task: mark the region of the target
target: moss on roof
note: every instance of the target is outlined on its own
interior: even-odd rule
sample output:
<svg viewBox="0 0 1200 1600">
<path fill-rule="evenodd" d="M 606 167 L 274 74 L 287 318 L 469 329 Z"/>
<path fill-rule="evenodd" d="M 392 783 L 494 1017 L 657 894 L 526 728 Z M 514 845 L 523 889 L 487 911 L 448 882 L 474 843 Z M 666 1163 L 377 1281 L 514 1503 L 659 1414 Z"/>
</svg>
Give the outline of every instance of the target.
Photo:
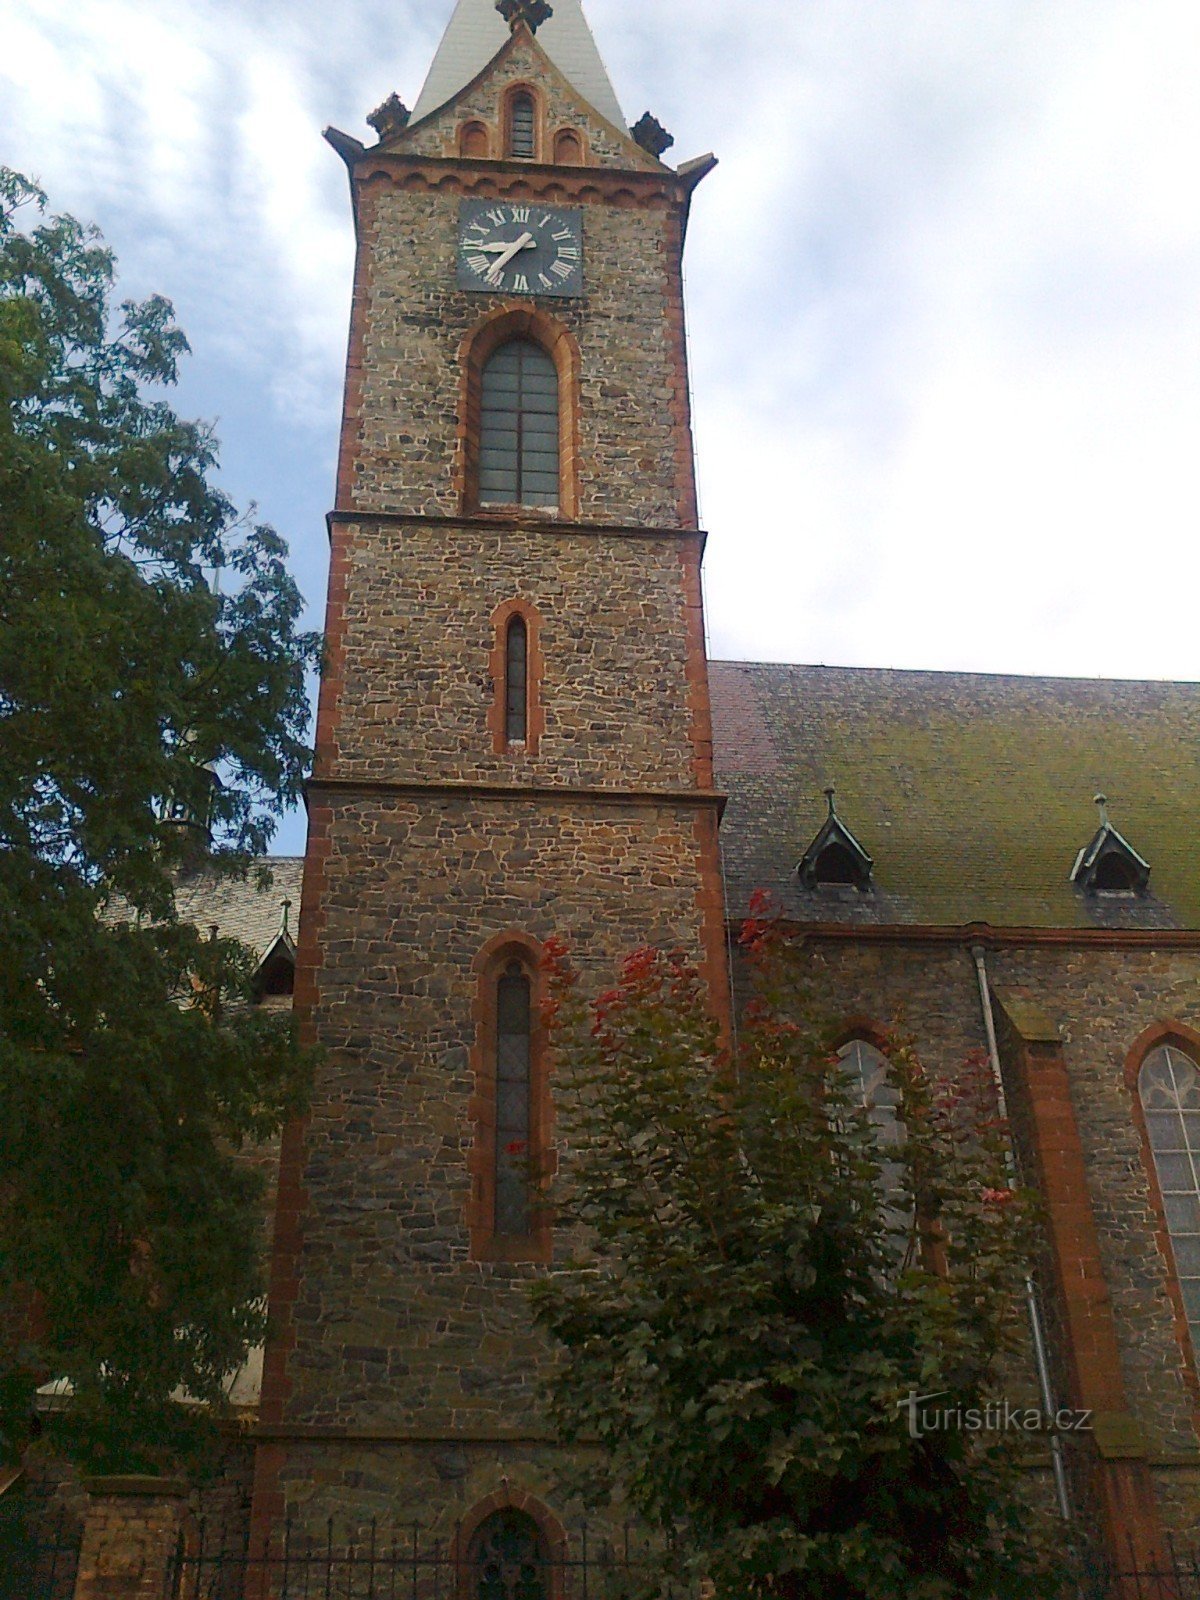
<svg viewBox="0 0 1200 1600">
<path fill-rule="evenodd" d="M 1200 685 L 1030 678 L 713 662 L 711 670 L 718 781 L 732 796 L 722 831 L 735 911 L 758 884 L 772 888 L 803 920 L 1063 927 L 1103 924 L 1200 927 L 1200 876 L 1193 839 L 1200 808 Z M 799 890 L 793 869 L 822 823 L 825 785 L 835 784 L 839 813 L 875 860 L 876 894 L 847 900 Z M 1094 835 L 1098 820 L 1092 796 L 1107 793 L 1114 825 L 1151 864 L 1150 895 L 1144 901 L 1095 901 L 1067 881 L 1077 853 Z"/>
</svg>

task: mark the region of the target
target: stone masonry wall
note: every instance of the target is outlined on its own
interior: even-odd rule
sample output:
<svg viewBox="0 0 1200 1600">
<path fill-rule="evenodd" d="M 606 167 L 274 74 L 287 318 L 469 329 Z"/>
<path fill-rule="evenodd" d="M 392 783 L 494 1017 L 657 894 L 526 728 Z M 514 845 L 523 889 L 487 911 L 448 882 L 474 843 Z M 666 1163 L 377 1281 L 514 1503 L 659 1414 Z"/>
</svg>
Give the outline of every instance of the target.
<svg viewBox="0 0 1200 1600">
<path fill-rule="evenodd" d="M 500 149 L 500 106 L 503 92 L 511 83 L 533 84 L 540 95 L 548 146 L 554 132 L 568 127 L 584 133 L 592 163 L 608 169 L 625 169 L 646 164 L 629 150 L 628 142 L 600 118 L 556 72 L 546 72 L 543 52 L 520 40 L 507 55 L 450 105 L 423 119 L 391 146 L 400 151 L 436 157 L 454 157 L 458 152 L 458 130 L 466 121 L 481 120 L 493 130 L 495 151 Z"/>
<path fill-rule="evenodd" d="M 469 1191 L 467 1156 L 475 1132 L 467 1105 L 475 1085 L 469 1061 L 479 980 L 472 964 L 493 937 L 518 930 L 539 939 L 564 933 L 590 982 L 604 984 L 621 956 L 646 941 L 683 947 L 700 956 L 698 830 L 690 808 L 526 801 L 383 797 L 338 802 L 326 864 L 319 1034 L 328 1053 L 314 1095 L 304 1182 L 307 1190 L 286 1422 L 446 1432 L 461 1428 L 534 1426 L 540 1346 L 530 1331 L 523 1286 L 537 1267 L 472 1262 L 465 1214 Z"/>
<path fill-rule="evenodd" d="M 521 303 L 501 294 L 467 292 L 456 287 L 459 194 L 403 192 L 380 179 L 369 182 L 361 213 L 368 282 L 362 348 L 362 406 L 353 471 L 353 501 L 357 510 L 453 516 L 461 510 L 456 477 L 462 397 L 460 351 L 464 338 L 495 309 Z M 582 519 L 659 527 L 680 526 L 676 489 L 676 416 L 687 407 L 671 339 L 671 212 L 665 203 L 650 206 L 616 205 L 597 196 L 583 208 L 585 296 L 540 301 L 541 308 L 568 328 L 580 346 L 580 431 L 578 467 Z"/>
<path fill-rule="evenodd" d="M 1144 1433 L 1167 1525 L 1191 1533 L 1200 1527 L 1200 1455 L 1191 1389 L 1167 1291 L 1168 1270 L 1157 1243 L 1158 1220 L 1152 1204 L 1130 1090 L 1125 1083 L 1125 1058 L 1143 1030 L 1170 1019 L 1200 1027 L 1200 959 L 1193 952 L 1007 947 L 988 952 L 989 975 L 995 988 L 1027 994 L 1061 1030 L 1073 1101 L 1084 1147 L 1090 1200 L 1098 1229 L 1104 1274 L 1114 1313 L 1128 1406 Z M 886 1022 L 899 1015 L 931 1071 L 948 1072 L 965 1053 L 985 1047 L 973 966 L 965 947 L 929 947 L 816 941 L 809 946 L 814 983 L 832 1018 Z"/>
<path fill-rule="evenodd" d="M 362 524 L 344 530 L 349 552 L 345 630 L 345 677 L 338 728 L 338 777 L 398 781 L 453 779 L 497 783 L 688 787 L 694 784 L 687 663 L 688 637 L 679 549 L 674 540 L 588 536 L 532 528 L 518 531 Z M 497 636 L 491 618 L 501 602 L 519 597 L 536 608 L 541 618 L 540 652 L 545 667 L 538 693 L 546 724 L 536 754 L 495 755 L 487 721 L 496 697 L 490 660 Z"/>
</svg>

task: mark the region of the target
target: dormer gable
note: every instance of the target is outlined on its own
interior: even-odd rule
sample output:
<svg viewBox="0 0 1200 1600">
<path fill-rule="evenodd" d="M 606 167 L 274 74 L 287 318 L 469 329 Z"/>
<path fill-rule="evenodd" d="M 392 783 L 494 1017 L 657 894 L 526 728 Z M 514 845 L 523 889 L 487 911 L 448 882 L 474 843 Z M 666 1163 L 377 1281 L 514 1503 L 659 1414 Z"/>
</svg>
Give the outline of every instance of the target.
<svg viewBox="0 0 1200 1600">
<path fill-rule="evenodd" d="M 830 787 L 824 790 L 828 805 L 827 817 L 799 863 L 797 868 L 802 885 L 809 889 L 827 886 L 850 886 L 864 893 L 871 888 L 873 860 L 836 812 L 835 790 Z"/>
<path fill-rule="evenodd" d="M 625 129 L 624 115 L 582 9 L 581 0 L 557 0 L 551 5 L 509 7 L 510 17 L 492 0 L 458 0 L 415 106 L 412 121 L 420 122 L 455 99 L 492 63 L 515 31 L 537 32 L 539 47 L 588 106 L 617 129 Z"/>
<path fill-rule="evenodd" d="M 281 915 L 279 929 L 263 954 L 254 972 L 253 985 L 255 995 L 258 1000 L 292 995 L 297 958 L 297 949 L 289 927 L 291 900 L 285 897 L 280 904 Z"/>
<path fill-rule="evenodd" d="M 394 116 L 383 117 L 378 152 L 427 158 L 514 159 L 510 138 L 514 99 L 526 95 L 532 101 L 536 125 L 533 155 L 516 157 L 539 165 L 581 165 L 628 171 L 664 173 L 671 171 L 629 131 L 594 46 L 589 43 L 598 71 L 568 70 L 569 52 L 549 50 L 543 42 L 548 36 L 553 44 L 555 20 L 572 9 L 562 4 L 535 36 L 519 16 L 510 32 L 491 0 L 472 0 L 471 14 L 478 31 L 496 45 L 469 77 L 438 70 L 440 84 L 457 84 L 445 97 L 423 90 L 412 116 L 405 122 Z M 573 0 L 579 26 L 592 41 L 577 0 Z M 442 45 L 445 49 L 462 9 L 461 4 Z M 331 130 L 326 136 L 334 143 L 347 137 Z M 485 11 L 500 33 L 481 22 Z"/>
<path fill-rule="evenodd" d="M 1078 888 L 1089 894 L 1122 894 L 1141 895 L 1147 891 L 1151 867 L 1109 820 L 1107 796 L 1097 795 L 1094 800 L 1100 811 L 1101 825 L 1089 843 L 1079 851 L 1069 877 Z"/>
</svg>

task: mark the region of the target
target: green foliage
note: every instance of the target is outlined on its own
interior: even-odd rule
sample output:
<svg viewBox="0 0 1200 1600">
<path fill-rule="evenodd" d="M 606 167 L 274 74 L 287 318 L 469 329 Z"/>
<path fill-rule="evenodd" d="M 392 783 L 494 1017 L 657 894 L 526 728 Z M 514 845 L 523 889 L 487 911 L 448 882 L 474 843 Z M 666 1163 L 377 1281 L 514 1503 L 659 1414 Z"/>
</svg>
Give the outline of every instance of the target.
<svg viewBox="0 0 1200 1600">
<path fill-rule="evenodd" d="M 285 567 L 286 547 L 274 530 L 242 519 L 210 481 L 216 445 L 205 427 L 181 420 L 153 391 L 173 382 L 186 342 L 163 298 L 113 307 L 114 261 L 96 234 L 69 217 L 46 217 L 44 196 L 23 178 L 0 168 L 0 1027 L 0 1429 L 18 1449 L 37 1383 L 66 1378 L 76 1398 L 57 1420 L 72 1449 L 93 1466 L 152 1468 L 196 1433 L 196 1411 L 169 1402 L 176 1388 L 211 1402 L 261 1331 L 260 1182 L 238 1150 L 270 1135 L 300 1100 L 307 1065 L 286 1024 L 232 1004 L 249 992 L 249 954 L 229 939 L 204 939 L 174 919 L 173 882 L 195 864 L 203 827 L 164 824 L 168 812 L 210 826 L 209 870 L 240 871 L 267 846 L 280 812 L 298 797 L 307 756 L 305 671 L 317 661 L 316 637 L 298 632 L 302 600 Z"/>
<path fill-rule="evenodd" d="M 800 959 L 768 920 L 748 924 L 744 945 L 757 992 L 743 1014 L 737 1051 L 723 1050 L 699 974 L 681 959 L 646 949 L 627 959 L 617 988 L 588 1005 L 561 945 L 548 954 L 564 1172 L 550 1195 L 577 1242 L 575 1258 L 534 1286 L 535 1318 L 560 1347 L 551 1385 L 551 1412 L 565 1439 L 598 1447 L 580 1485 L 592 1503 L 621 1502 L 672 1550 L 659 1579 L 708 1578 L 718 1600 L 768 1596 L 799 1600 L 1051 1595 L 1058 1581 L 1022 1491 L 1018 1441 L 1010 1434 L 943 1430 L 912 1438 L 904 1398 L 945 1391 L 941 1405 L 980 1406 L 1005 1395 L 1004 1378 L 1020 1344 L 1023 1277 L 1031 1230 L 1030 1199 L 1008 1186 L 1004 1141 L 983 1063 L 966 1063 L 951 1090 L 932 1084 L 903 1040 L 888 1043 L 907 1139 L 884 1158 L 860 1091 L 808 1012 L 799 978 Z"/>
</svg>

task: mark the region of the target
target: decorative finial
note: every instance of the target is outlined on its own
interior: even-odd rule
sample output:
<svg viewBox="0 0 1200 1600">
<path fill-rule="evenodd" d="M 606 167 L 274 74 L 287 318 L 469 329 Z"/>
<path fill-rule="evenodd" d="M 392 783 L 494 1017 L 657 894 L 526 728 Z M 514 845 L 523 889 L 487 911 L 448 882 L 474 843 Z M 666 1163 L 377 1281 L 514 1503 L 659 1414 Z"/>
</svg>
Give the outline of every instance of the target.
<svg viewBox="0 0 1200 1600">
<path fill-rule="evenodd" d="M 284 936 L 289 936 L 289 914 L 292 903 L 290 898 L 284 897 L 280 903 L 281 911 L 280 934 Z"/>
<path fill-rule="evenodd" d="M 836 810 L 835 801 L 836 789 L 832 785 L 825 788 L 823 792 L 827 799 L 829 816 L 832 817 L 836 816 Z"/>
<path fill-rule="evenodd" d="M 673 137 L 648 110 L 637 123 L 631 127 L 630 131 L 634 141 L 656 159 L 660 158 L 675 142 Z"/>
<path fill-rule="evenodd" d="M 381 142 L 404 129 L 409 122 L 411 113 L 397 94 L 393 93 L 366 118 L 367 123 L 375 130 Z"/>
<path fill-rule="evenodd" d="M 496 8 L 514 32 L 522 22 L 528 27 L 531 33 L 536 33 L 538 27 L 553 14 L 553 7 L 545 0 L 496 0 Z"/>
<path fill-rule="evenodd" d="M 1094 802 L 1098 807 L 1100 811 L 1101 823 L 1103 827 L 1109 827 L 1108 804 L 1107 796 L 1101 793 L 1094 795 Z"/>
</svg>

